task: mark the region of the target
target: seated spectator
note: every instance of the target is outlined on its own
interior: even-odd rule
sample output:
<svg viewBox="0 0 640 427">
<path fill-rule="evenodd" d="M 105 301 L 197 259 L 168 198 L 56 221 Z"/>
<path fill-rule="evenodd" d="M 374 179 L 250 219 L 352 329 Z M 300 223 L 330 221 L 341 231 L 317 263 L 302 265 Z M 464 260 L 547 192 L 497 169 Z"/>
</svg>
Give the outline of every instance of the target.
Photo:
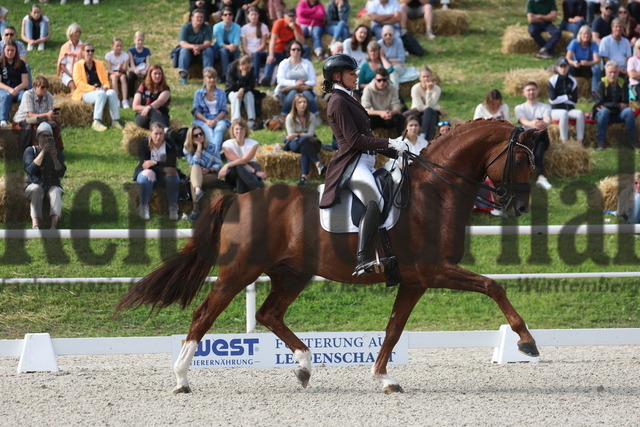
<svg viewBox="0 0 640 427">
<path fill-rule="evenodd" d="M 5 8 L 0 6 L 0 35 L 4 31 L 7 25 L 7 16 L 9 12 L 9 10 Z"/>
<path fill-rule="evenodd" d="M 601 40 L 605 37 L 611 34 L 611 22 L 614 17 L 614 5 L 612 1 L 608 0 L 601 0 L 600 5 L 600 9 L 601 13 L 599 17 L 595 18 L 592 23 L 593 39 L 596 43 L 600 44 Z"/>
<path fill-rule="evenodd" d="M 585 117 L 583 112 L 575 107 L 578 100 L 578 83 L 574 78 L 568 75 L 569 66 L 566 57 L 560 57 L 556 64 L 556 73 L 550 79 L 548 85 L 548 92 L 551 105 L 551 118 L 558 121 L 560 137 L 562 143 L 567 143 L 569 139 L 569 119 L 574 119 L 576 123 L 576 138 L 578 143 L 582 144 L 584 140 L 585 122 Z"/>
<path fill-rule="evenodd" d="M 350 36 L 348 24 L 351 12 L 351 6 L 348 0 L 328 0 L 326 8 L 326 24 L 325 29 L 326 33 L 331 35 L 332 37 L 331 43 L 338 41 L 346 41 Z"/>
<path fill-rule="evenodd" d="M 586 18 L 587 24 L 591 25 L 594 21 L 594 19 L 595 15 L 599 12 L 600 8 L 601 0 L 586 0 L 587 6 L 587 13 Z"/>
<path fill-rule="evenodd" d="M 244 104 L 248 119 L 248 125 L 249 129 L 253 129 L 256 124 L 256 97 L 254 96 L 255 80 L 251 60 L 247 55 L 244 55 L 230 65 L 227 76 L 226 89 L 225 91 L 231 107 L 231 121 L 241 118 L 241 108 Z"/>
<path fill-rule="evenodd" d="M 379 128 L 390 129 L 396 129 L 396 134 L 400 135 L 405 128 L 405 118 L 402 113 L 403 105 L 399 97 L 398 91 L 394 86 L 389 84 L 389 73 L 383 68 L 379 68 L 376 72 L 373 81 L 366 86 L 363 92 L 361 104 L 367 111 L 369 118 L 372 131 Z"/>
<path fill-rule="evenodd" d="M 390 75 L 392 84 L 399 90 L 400 80 L 406 71 L 405 60 L 405 49 L 401 40 L 395 36 L 395 31 L 393 26 L 389 25 L 384 25 L 382 32 L 382 40 L 379 40 L 378 43 L 384 51 L 384 57 L 392 64 L 394 71 Z"/>
<path fill-rule="evenodd" d="M 618 9 L 618 19 L 620 19 L 622 23 L 622 36 L 629 40 L 630 44 L 633 45 L 640 35 L 638 31 L 638 22 L 632 17 L 631 17 L 627 8 L 621 5 Z"/>
<path fill-rule="evenodd" d="M 366 59 L 367 55 L 367 48 L 371 40 L 372 34 L 370 28 L 365 25 L 359 25 L 347 40 L 343 41 L 344 53 L 354 58 L 360 67 Z"/>
<path fill-rule="evenodd" d="M 128 96 L 128 88 L 127 71 L 129 66 L 130 58 L 128 52 L 122 50 L 122 39 L 118 37 L 113 37 L 111 46 L 113 50 L 109 52 L 105 55 L 105 63 L 111 86 L 117 94 L 120 89 L 121 99 L 121 105 L 123 109 L 129 109 L 130 105 L 127 98 Z"/>
<path fill-rule="evenodd" d="M 526 10 L 527 20 L 529 24 L 529 32 L 534 40 L 539 45 L 540 49 L 535 56 L 542 59 L 550 59 L 554 57 L 554 49 L 561 36 L 561 30 L 552 23 L 557 19 L 557 9 L 555 0 L 528 0 Z M 541 34 L 547 31 L 551 36 L 549 40 L 545 41 Z"/>
<path fill-rule="evenodd" d="M 23 18 L 22 23 L 21 37 L 23 41 L 27 43 L 27 50 L 30 51 L 36 48 L 39 50 L 45 50 L 45 43 L 51 38 L 49 17 L 43 15 L 39 5 L 35 4 L 31 6 L 30 13 Z"/>
<path fill-rule="evenodd" d="M 44 122 L 38 126 L 36 133 L 38 145 L 25 148 L 23 155 L 23 164 L 27 177 L 27 185 L 24 190 L 25 195 L 30 203 L 30 215 L 32 219 L 32 229 L 39 229 L 41 225 L 43 202 L 45 194 L 49 197 L 50 207 L 50 226 L 52 230 L 57 228 L 62 211 L 62 199 L 63 191 L 60 180 L 66 173 L 65 159 L 63 153 L 56 149 L 53 139 L 53 131 L 48 123 Z"/>
<path fill-rule="evenodd" d="M 209 22 L 210 18 L 213 13 L 217 11 L 217 8 L 214 1 L 210 0 L 189 0 L 189 12 L 193 12 L 194 10 L 199 9 L 203 11 L 204 13 L 205 22 Z"/>
<path fill-rule="evenodd" d="M 269 53 L 267 58 L 264 76 L 260 82 L 261 86 L 270 86 L 275 66 L 279 64 L 289 53 L 287 46 L 291 41 L 296 40 L 303 49 L 302 56 L 308 59 L 311 55 L 308 46 L 304 46 L 305 41 L 302 28 L 295 21 L 295 9 L 286 9 L 283 19 L 279 19 L 273 24 L 269 46 Z"/>
<path fill-rule="evenodd" d="M 451 126 L 451 122 L 447 120 L 445 120 L 437 123 L 438 129 L 438 137 L 444 135 L 445 135 L 450 132 L 452 128 Z"/>
<path fill-rule="evenodd" d="M 533 82 L 527 82 L 523 89 L 523 94 L 526 99 L 525 103 L 515 106 L 515 115 L 517 122 L 526 129 L 546 129 L 551 122 L 551 107 L 547 104 L 539 102 L 537 98 L 539 92 L 537 83 Z M 550 190 L 552 186 L 544 175 L 544 154 L 549 145 L 549 141 L 548 132 L 543 132 L 535 142 L 534 153 L 535 169 L 537 177 L 536 186 L 544 190 Z"/>
<path fill-rule="evenodd" d="M 317 122 L 317 116 L 310 112 L 307 99 L 301 94 L 297 94 L 294 99 L 290 113 L 286 117 L 285 123 L 287 134 L 284 139 L 284 150 L 301 154 L 301 175 L 297 185 L 302 186 L 308 182 L 311 162 L 315 164 L 319 174 L 323 173 L 325 169 L 325 165 L 319 160 L 318 154 L 321 148 L 321 143 L 315 136 L 315 130 Z"/>
<path fill-rule="evenodd" d="M 503 103 L 503 99 L 501 93 L 498 89 L 491 89 L 488 93 L 483 103 L 479 104 L 476 108 L 474 114 L 473 119 L 483 118 L 486 119 L 495 118 L 510 121 L 509 106 Z"/>
<path fill-rule="evenodd" d="M 191 195 L 193 202 L 193 209 L 188 218 L 191 221 L 196 221 L 200 214 L 199 203 L 204 195 L 203 188 L 218 180 L 218 173 L 222 166 L 220 154 L 215 144 L 209 143 L 202 128 L 198 126 L 191 126 L 187 132 L 183 149 L 183 153 L 190 166 L 189 176 L 190 180 Z"/>
<path fill-rule="evenodd" d="M 116 129 L 123 129 L 120 123 L 119 102 L 117 92 L 110 88 L 110 84 L 104 64 L 98 60 L 94 60 L 95 48 L 91 43 L 83 44 L 84 58 L 74 63 L 73 77 L 76 87 L 75 91 L 71 95 L 72 100 L 85 102 L 90 104 L 94 104 L 94 108 L 92 129 L 101 132 L 107 130 L 106 126 L 102 122 L 103 114 L 105 108 L 109 108 L 112 121 L 112 127 Z"/>
<path fill-rule="evenodd" d="M 408 150 L 411 154 L 420 155 L 421 150 L 428 146 L 429 142 L 424 137 L 424 135 L 421 130 L 419 117 L 414 115 L 407 117 L 404 137 L 407 142 Z M 403 165 L 403 157 L 399 156 L 395 161 L 401 168 Z M 409 163 L 411 163 L 410 159 Z"/>
<path fill-rule="evenodd" d="M 204 11 L 200 9 L 196 9 L 191 14 L 191 19 L 189 23 L 184 24 L 181 28 L 179 38 L 179 44 L 180 48 L 178 56 L 178 67 L 182 85 L 187 85 L 187 77 L 189 68 L 194 61 L 202 63 L 202 68 L 213 67 L 214 61 L 214 52 L 212 46 L 212 39 L 213 35 L 211 27 L 205 23 L 205 16 Z"/>
<path fill-rule="evenodd" d="M 563 18 L 560 27 L 561 32 L 565 30 L 572 32 L 576 37 L 578 32 L 578 31 L 582 26 L 586 24 L 587 8 L 587 4 L 585 0 L 563 0 L 562 4 Z"/>
<path fill-rule="evenodd" d="M 234 188 L 234 193 L 241 194 L 260 188 L 264 188 L 265 184 L 263 180 L 267 178 L 267 173 L 262 171 L 260 165 L 254 158 L 260 143 L 252 139 L 248 138 L 250 132 L 244 119 L 238 119 L 233 122 L 231 129 L 232 138 L 227 140 L 223 144 L 223 152 L 228 163 L 224 164 L 218 174 L 219 179 L 223 179 Z"/>
<path fill-rule="evenodd" d="M 231 8 L 225 6 L 222 10 L 222 21 L 214 25 L 213 29 L 214 45 L 213 43 L 214 59 L 220 59 L 221 69 L 222 74 L 219 79 L 223 84 L 225 82 L 229 64 L 239 58 L 240 54 L 241 34 L 241 26 L 232 21 L 233 17 L 233 12 Z"/>
<path fill-rule="evenodd" d="M 626 64 L 629 57 L 632 56 L 631 46 L 628 40 L 622 36 L 622 22 L 619 18 L 615 18 L 612 22 L 612 31 L 610 35 L 603 38 L 599 47 L 599 54 L 605 64 L 612 60 L 616 62 L 619 66 L 619 73 L 626 75 Z"/>
<path fill-rule="evenodd" d="M 435 5 L 435 0 L 401 0 L 400 3 L 401 3 L 400 7 L 403 14 L 406 15 L 407 19 L 418 19 L 423 18 L 425 25 L 425 32 L 424 37 L 429 40 L 432 40 L 436 38 L 432 30 L 433 14 L 433 8 Z M 440 0 L 444 9 L 448 9 L 448 4 Z"/>
<path fill-rule="evenodd" d="M 596 118 L 598 128 L 597 145 L 597 149 L 601 150 L 605 149 L 606 136 L 609 123 L 624 123 L 628 139 L 627 143 L 630 148 L 636 148 L 637 134 L 635 118 L 633 110 L 629 106 L 629 94 L 628 85 L 625 79 L 620 76 L 618 63 L 610 59 L 605 66 L 605 76 L 598 85 L 596 93 L 596 102 L 593 109 L 592 116 Z"/>
<path fill-rule="evenodd" d="M 133 111 L 136 113 L 134 121 L 137 126 L 147 129 L 149 129 L 153 123 L 159 123 L 166 132 L 170 124 L 169 107 L 171 99 L 170 87 L 166 84 L 166 79 L 161 65 L 154 65 L 150 67 L 143 84 L 139 86 L 133 99 Z"/>
<path fill-rule="evenodd" d="M 61 79 L 62 83 L 69 88 L 71 92 L 75 92 L 76 86 L 73 80 L 73 68 L 76 62 L 83 58 L 83 44 L 80 39 L 82 31 L 80 25 L 73 23 L 67 27 L 66 34 L 68 41 L 61 46 L 57 62 L 57 74 Z"/>
<path fill-rule="evenodd" d="M 128 50 L 130 58 L 128 70 L 128 76 L 127 85 L 129 90 L 128 97 L 131 104 L 133 103 L 132 98 L 134 97 L 137 86 L 136 84 L 138 80 L 144 80 L 149 69 L 151 53 L 150 49 L 144 46 L 145 36 L 142 31 L 137 31 L 134 35 L 134 45 Z"/>
<path fill-rule="evenodd" d="M 251 7 L 247 9 L 248 23 L 241 28 L 241 35 L 242 49 L 245 53 L 252 60 L 254 76 L 257 82 L 259 78 L 261 66 L 266 63 L 268 52 L 268 46 L 269 30 L 266 24 L 262 23 L 259 19 L 260 16 L 257 7 Z"/>
<path fill-rule="evenodd" d="M 12 26 L 7 26 L 4 31 L 2 41 L 0 41 L 0 52 L 3 51 L 5 43 L 8 41 L 12 41 L 16 44 L 19 58 L 25 63 L 27 62 L 27 51 L 22 42 L 16 39 L 16 29 Z"/>
<path fill-rule="evenodd" d="M 627 4 L 627 8 L 631 17 L 632 17 L 637 21 L 635 22 L 640 22 L 640 0 L 629 0 Z"/>
<path fill-rule="evenodd" d="M 371 0 L 367 2 L 365 7 L 371 20 L 371 28 L 373 33 L 377 39 L 381 39 L 383 27 L 386 25 L 392 25 L 397 32 L 398 38 L 406 29 L 406 14 L 402 13 L 400 6 L 397 0 Z"/>
<path fill-rule="evenodd" d="M 358 83 L 361 91 L 372 81 L 375 76 L 376 71 L 381 68 L 386 70 L 389 75 L 393 74 L 394 69 L 393 65 L 388 61 L 380 44 L 376 41 L 372 39 L 367 47 L 367 55 L 366 59 L 362 64 L 358 72 Z"/>
<path fill-rule="evenodd" d="M 150 219 L 149 205 L 155 186 L 165 186 L 170 220 L 178 220 L 178 201 L 180 185 L 180 177 L 176 166 L 177 150 L 173 142 L 165 137 L 165 132 L 159 124 L 155 123 L 151 127 L 151 133 L 149 137 L 142 140 L 139 146 L 138 153 L 139 163 L 134 172 L 133 179 L 138 184 L 139 200 L 139 206 L 138 215 L 145 221 Z"/>
<path fill-rule="evenodd" d="M 314 91 L 314 87 L 316 83 L 316 76 L 313 64 L 309 60 L 302 57 L 302 46 L 298 41 L 294 40 L 288 46 L 288 51 L 290 56 L 282 61 L 278 69 L 277 78 L 278 83 L 275 89 L 275 94 L 280 100 L 282 105 L 281 110 L 281 115 L 286 116 L 291 110 L 294 98 L 296 94 L 301 93 L 308 99 L 310 111 L 317 115 L 319 111 Z"/>
<path fill-rule="evenodd" d="M 623 189 L 618 196 L 617 209 L 617 214 L 624 219 L 627 223 L 634 224 L 640 224 L 640 172 L 635 172 L 633 176 L 633 181 L 630 185 Z"/>
<path fill-rule="evenodd" d="M 194 118 L 192 124 L 201 127 L 205 133 L 207 140 L 216 145 L 218 151 L 221 151 L 224 134 L 230 123 L 227 117 L 228 113 L 227 108 L 227 99 L 225 91 L 216 87 L 218 76 L 216 70 L 212 67 L 208 67 L 203 70 L 203 88 L 199 89 L 194 93 L 193 108 L 192 107 Z"/>
<path fill-rule="evenodd" d="M 324 7 L 320 2 L 320 0 L 300 0 L 297 5 L 296 12 L 297 19 L 296 21 L 302 29 L 305 38 L 311 38 L 314 51 L 316 58 L 320 60 L 324 59 L 323 52 L 322 38 L 326 16 L 326 12 Z"/>
<path fill-rule="evenodd" d="M 332 55 L 344 53 L 344 47 L 343 42 L 339 41 L 333 41 L 329 46 L 330 57 Z"/>
<path fill-rule="evenodd" d="M 583 77 L 591 80 L 591 90 L 593 96 L 596 90 L 597 84 L 600 80 L 602 73 L 600 66 L 601 62 L 598 45 L 592 39 L 592 35 L 591 28 L 587 25 L 583 25 L 578 32 L 577 38 L 571 41 L 567 49 L 566 57 L 570 65 L 569 74 L 575 77 Z"/>
<path fill-rule="evenodd" d="M 629 79 L 630 99 L 640 100 L 640 39 L 636 41 L 634 48 L 634 56 L 628 59 L 627 66 L 627 72 Z"/>
<path fill-rule="evenodd" d="M 54 99 L 52 94 L 48 91 L 49 83 L 47 79 L 43 76 L 39 76 L 34 79 L 32 89 L 25 91 L 18 110 L 14 116 L 13 123 L 18 123 L 22 129 L 21 138 L 22 146 L 25 148 L 33 144 L 34 138 L 37 128 L 40 123 L 45 122 L 51 126 L 55 142 L 56 148 L 61 151 L 64 148 L 60 134 L 60 127 L 57 123 L 60 117 L 60 113 L 59 109 L 54 109 Z"/>
<path fill-rule="evenodd" d="M 20 103 L 24 93 L 28 86 L 28 76 L 25 63 L 18 57 L 16 44 L 11 41 L 7 41 L 4 46 L 0 60 L 0 127 L 5 127 L 9 126 L 9 113 L 13 102 Z"/>
<path fill-rule="evenodd" d="M 411 89 L 412 109 L 404 113 L 405 116 L 412 115 L 417 115 L 421 116 L 422 131 L 424 132 L 426 139 L 430 141 L 434 139 L 436 135 L 436 126 L 441 117 L 447 116 L 445 110 L 438 104 L 441 93 L 441 88 L 435 83 L 431 69 L 427 67 L 423 67 L 420 72 L 419 83 L 416 83 Z"/>
</svg>

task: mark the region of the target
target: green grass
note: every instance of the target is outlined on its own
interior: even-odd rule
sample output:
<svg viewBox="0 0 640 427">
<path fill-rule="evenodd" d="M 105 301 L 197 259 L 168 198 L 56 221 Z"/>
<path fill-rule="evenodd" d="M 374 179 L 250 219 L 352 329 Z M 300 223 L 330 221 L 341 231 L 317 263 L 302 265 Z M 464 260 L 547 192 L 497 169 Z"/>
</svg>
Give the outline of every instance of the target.
<svg viewBox="0 0 640 427">
<path fill-rule="evenodd" d="M 109 284 L 75 284 L 67 285 L 0 285 L 0 339 L 19 338 L 28 332 L 50 332 L 54 337 L 167 335 L 187 332 L 193 306 L 184 311 L 174 306 L 149 316 L 147 309 L 126 312 L 118 319 L 112 319 L 113 307 L 129 286 Z M 470 16 L 470 30 L 462 36 L 442 36 L 428 43 L 419 38 L 429 53 L 423 58 L 409 57 L 409 65 L 433 67 L 442 80 L 441 104 L 452 118 L 469 119 L 490 88 L 502 89 L 505 72 L 511 69 L 547 66 L 553 62 L 536 60 L 532 55 L 505 55 L 500 53 L 501 37 L 506 26 L 524 22 L 522 1 L 515 0 L 462 1 L 462 7 Z M 44 52 L 31 52 L 28 57 L 35 74 L 53 75 L 59 46 L 65 42 L 64 31 L 72 21 L 83 25 L 83 40 L 95 44 L 97 58 L 104 58 L 113 36 L 123 37 L 125 47 L 130 47 L 135 30 L 145 30 L 154 61 L 165 67 L 172 90 L 171 116 L 186 125 L 190 122 L 191 96 L 200 83 L 180 86 L 168 55 L 176 40 L 186 3 L 170 0 L 129 2 L 122 0 L 109 0 L 98 6 L 84 6 L 77 0 L 62 6 L 55 0 L 42 8 L 52 20 L 53 36 Z M 137 160 L 120 149 L 121 132 L 110 130 L 100 134 L 87 128 L 66 128 L 64 132 L 68 168 L 61 228 L 157 228 L 188 227 L 187 222 L 172 223 L 157 215 L 146 225 L 130 211 L 127 189 Z M 65 241 L 15 240 L 0 242 L 0 278 L 65 277 L 136 277 L 144 275 L 185 242 L 181 240 L 83 240 Z M 491 236 L 470 238 L 463 266 L 483 274 L 522 272 L 633 271 L 638 269 L 637 241 L 631 236 L 580 237 L 576 238 L 545 236 L 506 238 Z M 640 321 L 637 279 L 610 280 L 513 280 L 503 281 L 512 302 L 532 328 L 639 327 Z M 396 291 L 383 285 L 361 286 L 313 282 L 290 309 L 286 321 L 296 331 L 377 330 L 384 329 Z M 636 170 L 636 156 L 625 151 L 593 152 L 594 169 L 591 175 L 565 179 L 550 177 L 554 188 L 546 194 L 535 189 L 531 197 L 532 214 L 507 221 L 479 213 L 472 215 L 473 225 L 500 225 L 603 223 L 602 212 L 588 208 L 588 197 L 599 180 L 616 172 Z M 506 321 L 493 301 L 483 295 L 431 289 L 418 304 L 407 326 L 413 330 L 456 330 L 495 329 Z M 240 332 L 244 330 L 244 298 L 240 295 L 215 323 L 214 332 Z M 9 22 L 16 27 L 29 8 L 20 0 L 2 2 L 10 11 Z M 264 145 L 281 141 L 284 132 L 257 131 L 252 136 Z M 329 127 L 319 126 L 318 135 L 325 144 L 332 140 Z M 0 173 L 22 169 L 20 164 L 1 164 Z M 265 298 L 269 285 L 258 284 L 258 303 Z M 523 99 L 503 93 L 511 109 Z M 1 225 L 8 228 L 29 228 L 28 221 Z M 352 10 L 359 11 L 365 1 L 352 1 Z M 133 120 L 133 112 L 123 111 L 124 120 Z M 209 284 L 195 300 L 201 301 Z M 582 102 L 579 107 L 589 111 L 590 106 Z"/>
</svg>

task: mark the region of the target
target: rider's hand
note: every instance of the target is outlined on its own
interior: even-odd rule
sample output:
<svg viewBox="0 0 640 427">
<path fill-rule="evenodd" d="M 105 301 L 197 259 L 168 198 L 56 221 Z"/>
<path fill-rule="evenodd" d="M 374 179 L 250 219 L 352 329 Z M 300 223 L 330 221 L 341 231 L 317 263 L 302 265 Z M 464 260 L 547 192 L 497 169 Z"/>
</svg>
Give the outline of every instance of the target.
<svg viewBox="0 0 640 427">
<path fill-rule="evenodd" d="M 394 139 L 389 138 L 389 148 L 391 148 L 395 150 L 400 154 L 401 154 L 408 149 L 407 141 L 402 138 L 403 137 L 399 137 Z"/>
</svg>

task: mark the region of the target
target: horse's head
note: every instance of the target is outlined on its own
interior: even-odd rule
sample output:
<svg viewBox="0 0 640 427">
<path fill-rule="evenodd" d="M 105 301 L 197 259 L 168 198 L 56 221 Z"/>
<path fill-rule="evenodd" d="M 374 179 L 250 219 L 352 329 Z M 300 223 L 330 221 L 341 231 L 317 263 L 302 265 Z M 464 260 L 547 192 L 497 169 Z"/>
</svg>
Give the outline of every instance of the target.
<svg viewBox="0 0 640 427">
<path fill-rule="evenodd" d="M 526 131 L 520 127 L 516 127 L 511 132 L 506 146 L 502 144 L 496 146 L 491 152 L 485 172 L 497 188 L 497 200 L 504 212 L 509 215 L 519 216 L 529 212 L 529 199 L 531 188 L 530 182 L 531 174 L 535 167 L 533 150 L 536 141 L 543 131 L 532 129 Z"/>
</svg>

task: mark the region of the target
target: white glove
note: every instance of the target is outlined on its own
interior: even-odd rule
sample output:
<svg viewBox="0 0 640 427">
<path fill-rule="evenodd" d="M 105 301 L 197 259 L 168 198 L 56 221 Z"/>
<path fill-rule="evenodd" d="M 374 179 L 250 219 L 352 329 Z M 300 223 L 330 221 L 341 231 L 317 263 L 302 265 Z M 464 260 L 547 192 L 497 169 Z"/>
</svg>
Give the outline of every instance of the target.
<svg viewBox="0 0 640 427">
<path fill-rule="evenodd" d="M 389 138 L 389 148 L 391 148 L 395 150 L 400 154 L 401 154 L 408 149 L 407 141 L 402 138 L 403 137 L 399 137 L 394 139 Z"/>
</svg>

